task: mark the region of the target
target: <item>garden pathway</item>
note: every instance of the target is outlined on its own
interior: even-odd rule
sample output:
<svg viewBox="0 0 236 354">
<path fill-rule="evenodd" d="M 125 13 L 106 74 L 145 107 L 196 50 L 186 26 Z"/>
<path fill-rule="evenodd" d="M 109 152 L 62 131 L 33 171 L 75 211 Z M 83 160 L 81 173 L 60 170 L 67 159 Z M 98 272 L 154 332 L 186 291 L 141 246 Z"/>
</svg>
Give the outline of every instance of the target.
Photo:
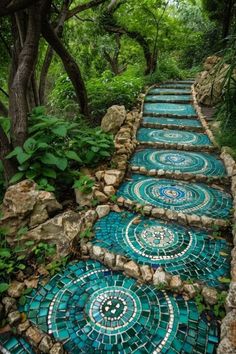
<svg viewBox="0 0 236 354">
<path fill-rule="evenodd" d="M 161 266 L 172 275 L 180 275 L 183 280 L 199 280 L 218 289 L 223 289 L 221 278 L 229 276 L 229 262 L 230 246 L 224 239 L 201 227 L 201 220 L 215 220 L 216 225 L 229 216 L 233 201 L 221 183 L 227 180 L 225 168 L 215 149 L 204 130 L 192 103 L 191 81 L 176 83 L 164 84 L 156 88 L 151 88 L 145 99 L 142 124 L 136 136 L 140 144 L 130 161 L 130 173 L 118 190 L 117 196 L 125 198 L 127 207 L 130 201 L 136 204 L 136 212 L 123 209 L 120 213 L 112 212 L 98 221 L 95 226 L 95 236 L 93 243 L 134 260 L 139 264 L 150 265 L 155 269 Z M 218 327 L 214 319 L 198 313 L 195 301 L 187 301 L 181 296 L 155 289 L 153 285 L 139 285 L 135 280 L 117 272 L 113 272 L 96 261 L 74 262 L 62 273 L 58 274 L 45 286 L 30 294 L 24 309 L 31 321 L 43 330 L 53 335 L 56 340 L 64 341 L 64 347 L 70 353 L 166 353 L 170 354 L 185 353 L 214 353 L 218 340 Z M 6 353 L 34 353 L 22 343 L 13 338 L 11 342 L 5 343 Z M 169 211 L 164 219 L 149 217 L 139 214 L 140 206 L 155 207 L 160 214 L 162 210 Z M 178 223 L 178 219 L 173 221 L 173 212 L 177 212 L 189 225 L 185 226 Z"/>
</svg>

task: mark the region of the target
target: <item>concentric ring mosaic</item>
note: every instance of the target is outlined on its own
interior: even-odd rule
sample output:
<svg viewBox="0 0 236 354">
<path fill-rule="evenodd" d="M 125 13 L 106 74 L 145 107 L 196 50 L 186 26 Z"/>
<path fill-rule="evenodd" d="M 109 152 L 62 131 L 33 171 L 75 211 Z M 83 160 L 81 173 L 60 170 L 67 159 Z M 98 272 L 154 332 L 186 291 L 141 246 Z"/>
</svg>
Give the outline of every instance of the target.
<svg viewBox="0 0 236 354">
<path fill-rule="evenodd" d="M 31 321 L 53 335 L 56 339 L 64 342 L 65 349 L 71 354 L 84 353 L 157 353 L 214 353 L 218 340 L 218 331 L 214 321 L 207 322 L 207 316 L 199 316 L 196 304 L 192 301 L 187 302 L 180 296 L 175 297 L 163 291 L 158 291 L 152 286 L 138 285 L 134 279 L 128 278 L 118 273 L 113 273 L 97 262 L 89 261 L 85 262 L 78 262 L 69 266 L 64 272 L 53 277 L 48 284 L 34 292 L 28 299 L 25 309 Z"/>
<path fill-rule="evenodd" d="M 147 204 L 167 209 L 184 212 L 184 213 L 189 214 L 205 215 L 214 218 L 225 218 L 229 217 L 232 206 L 232 199 L 230 195 L 215 188 L 208 187 L 207 185 L 195 183 L 189 183 L 172 180 L 153 178 L 138 174 L 134 174 L 130 180 L 123 183 L 117 193 L 117 197 L 121 196 L 141 204 Z"/>
<path fill-rule="evenodd" d="M 220 159 L 213 155 L 207 153 L 189 152 L 173 150 L 164 150 L 147 149 L 136 152 L 131 159 L 130 164 L 135 166 L 144 167 L 150 170 L 154 169 L 158 170 L 161 169 L 165 171 L 179 171 L 185 173 L 202 174 L 206 176 L 217 176 L 221 177 L 226 176 L 226 171 L 224 165 Z"/>
<path fill-rule="evenodd" d="M 164 102 L 162 101 L 170 102 L 176 102 L 174 101 L 183 102 L 187 102 L 187 103 L 191 101 L 192 97 L 189 95 L 148 95 L 145 97 L 145 101 L 152 102 Z"/>
<path fill-rule="evenodd" d="M 141 142 L 165 143 L 174 144 L 178 143 L 181 144 L 185 144 L 197 146 L 207 146 L 212 145 L 211 141 L 206 134 L 186 131 L 174 130 L 169 130 L 145 128 L 140 128 L 137 134 L 137 140 Z"/>
<path fill-rule="evenodd" d="M 147 123 L 155 125 L 168 125 L 180 127 L 190 127 L 188 128 L 195 127 L 202 127 L 201 123 L 199 120 L 195 119 L 176 118 L 174 118 L 156 117 L 143 117 L 143 123 Z"/>
<path fill-rule="evenodd" d="M 5 334 L 0 335 L 0 352 L 3 354 L 33 354 L 35 353 L 28 342 L 27 342 L 22 338 L 7 334 Z"/>
<path fill-rule="evenodd" d="M 197 279 L 206 283 L 211 286 L 218 286 L 222 284 L 218 281 L 218 277 L 228 277 L 230 272 L 229 270 L 230 258 L 230 248 L 225 240 L 216 240 L 212 238 L 205 232 L 161 221 L 139 216 L 129 212 L 117 213 L 111 212 L 109 215 L 97 221 L 95 225 L 95 237 L 93 243 L 109 250 L 117 254 L 121 254 L 126 256 L 141 264 L 148 264 L 155 268 L 159 266 L 164 267 L 166 271 L 174 275 L 179 275 L 184 279 Z"/>
<path fill-rule="evenodd" d="M 191 104 L 185 104 L 165 103 L 145 103 L 144 108 L 144 114 L 152 114 L 150 113 L 157 114 L 162 114 L 180 116 L 192 116 L 197 117 L 197 114 L 194 108 Z"/>
</svg>

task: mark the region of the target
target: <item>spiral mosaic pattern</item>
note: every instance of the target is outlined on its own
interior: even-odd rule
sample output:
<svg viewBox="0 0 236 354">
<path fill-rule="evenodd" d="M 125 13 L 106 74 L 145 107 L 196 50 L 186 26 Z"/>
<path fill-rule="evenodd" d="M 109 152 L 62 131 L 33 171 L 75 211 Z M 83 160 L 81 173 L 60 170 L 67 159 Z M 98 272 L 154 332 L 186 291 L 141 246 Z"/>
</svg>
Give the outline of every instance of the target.
<svg viewBox="0 0 236 354">
<path fill-rule="evenodd" d="M 161 102 L 165 101 L 168 102 L 176 102 L 174 101 L 180 102 L 187 103 L 191 101 L 192 97 L 189 95 L 163 95 L 159 94 L 161 95 L 148 95 L 145 97 L 145 101 L 148 102 Z"/>
<path fill-rule="evenodd" d="M 206 232 L 192 229 L 188 229 L 178 225 L 174 225 L 163 221 L 155 220 L 145 217 L 140 217 L 130 212 L 118 213 L 111 212 L 109 215 L 97 221 L 95 228 L 95 238 L 93 243 L 110 250 L 115 253 L 124 255 L 142 264 L 148 264 L 155 268 L 159 266 L 164 267 L 166 271 L 174 275 L 179 275 L 184 279 L 198 279 L 206 283 L 210 286 L 219 286 L 222 284 L 218 280 L 219 277 L 229 277 L 229 271 L 230 248 L 225 240 L 212 240 Z M 221 251 L 227 256 L 221 256 Z"/>
<path fill-rule="evenodd" d="M 211 141 L 206 134 L 190 132 L 187 131 L 173 130 L 154 129 L 148 128 L 140 128 L 137 135 L 137 140 L 141 142 L 165 143 L 174 144 L 178 143 L 181 144 L 186 144 L 196 146 L 207 146 L 212 145 Z"/>
<path fill-rule="evenodd" d="M 190 128 L 193 127 L 202 127 L 201 123 L 199 120 L 195 119 L 189 119 L 179 118 L 181 119 L 175 118 L 156 117 L 143 117 L 143 122 L 144 124 L 147 123 L 155 125 L 168 125 L 180 127 L 186 127 L 186 126 Z"/>
<path fill-rule="evenodd" d="M 135 280 L 117 273 L 113 273 L 97 262 L 88 261 L 88 262 L 78 262 L 69 266 L 64 273 L 59 274 L 52 278 L 48 284 L 34 292 L 28 299 L 25 309 L 31 321 L 53 335 L 56 339 L 64 342 L 65 349 L 70 353 L 133 353 L 213 353 L 218 341 L 217 328 L 213 321 L 207 322 L 206 317 L 199 315 L 194 301 L 185 302 L 181 296 L 176 298 L 164 292 L 158 291 L 152 286 L 138 285 Z"/>
<path fill-rule="evenodd" d="M 226 172 L 223 162 L 213 155 L 205 153 L 201 153 L 189 152 L 173 150 L 166 150 L 144 149 L 146 150 L 139 151 L 134 154 L 130 162 L 130 164 L 135 166 L 144 167 L 150 170 L 154 169 L 158 170 L 161 169 L 165 171 L 178 171 L 196 174 L 202 174 L 206 176 L 226 176 Z"/>
<path fill-rule="evenodd" d="M 194 108 L 191 104 L 185 104 L 165 103 L 146 103 L 144 106 L 144 113 L 145 115 L 153 113 L 154 114 L 158 114 L 162 115 L 164 114 L 168 115 L 181 116 L 190 116 L 197 117 L 197 114 Z"/>
<path fill-rule="evenodd" d="M 167 209 L 184 212 L 184 213 L 189 214 L 205 215 L 214 218 L 225 218 L 229 217 L 232 206 L 232 199 L 230 195 L 214 188 L 211 188 L 203 184 L 181 182 L 173 180 L 158 179 L 136 174 L 132 176 L 132 180 L 123 183 L 119 189 L 117 195 L 142 204 L 147 204 Z"/>
<path fill-rule="evenodd" d="M 161 95 L 166 94 L 171 95 L 169 94 L 178 95 L 189 95 L 191 98 L 191 90 L 188 88 L 179 89 L 171 88 L 163 88 L 159 87 L 161 88 L 155 88 L 151 89 L 148 93 L 148 95 L 163 94 Z"/>
<path fill-rule="evenodd" d="M 5 335 L 0 335 L 0 350 L 2 354 L 33 354 L 35 353 L 31 347 L 29 343 L 28 343 L 22 338 L 13 336 Z"/>
</svg>

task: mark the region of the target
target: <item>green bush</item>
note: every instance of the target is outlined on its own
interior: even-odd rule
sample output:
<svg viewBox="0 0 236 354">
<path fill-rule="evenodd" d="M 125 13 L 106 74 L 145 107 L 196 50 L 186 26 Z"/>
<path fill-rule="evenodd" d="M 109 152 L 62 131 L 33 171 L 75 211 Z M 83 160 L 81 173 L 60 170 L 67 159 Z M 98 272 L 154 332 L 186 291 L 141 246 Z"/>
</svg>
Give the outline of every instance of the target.
<svg viewBox="0 0 236 354">
<path fill-rule="evenodd" d="M 144 80 L 143 76 L 137 68 L 134 66 L 129 68 L 121 75 L 115 76 L 109 71 L 104 72 L 101 78 L 91 79 L 87 82 L 88 94 L 92 113 L 93 117 L 102 117 L 105 113 L 108 108 L 113 105 L 124 105 L 127 109 L 131 109 L 133 106 L 139 93 L 141 92 L 144 85 Z"/>
<path fill-rule="evenodd" d="M 29 121 L 29 133 L 30 137 L 26 140 L 22 148 L 17 146 L 6 158 L 16 157 L 19 164 L 17 174 L 11 179 L 10 183 L 15 183 L 25 178 L 33 180 L 38 184 L 40 188 L 49 191 L 53 191 L 66 186 L 71 187 L 80 176 L 79 168 L 83 166 L 94 166 L 110 157 L 113 151 L 113 137 L 97 128 L 80 129 L 79 124 L 55 117 L 46 115 L 43 107 L 38 107 L 34 109 Z"/>
<path fill-rule="evenodd" d="M 3 170 L 3 166 L 1 160 L 0 163 L 0 204 L 3 199 L 5 188 L 5 184 Z"/>
</svg>

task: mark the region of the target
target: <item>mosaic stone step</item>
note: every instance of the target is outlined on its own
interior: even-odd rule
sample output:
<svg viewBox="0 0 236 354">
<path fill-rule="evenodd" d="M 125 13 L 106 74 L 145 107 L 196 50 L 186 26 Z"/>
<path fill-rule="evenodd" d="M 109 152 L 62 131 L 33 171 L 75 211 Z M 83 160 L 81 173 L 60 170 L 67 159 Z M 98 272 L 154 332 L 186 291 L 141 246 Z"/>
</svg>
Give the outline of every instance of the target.
<svg viewBox="0 0 236 354">
<path fill-rule="evenodd" d="M 184 88 L 191 89 L 192 84 L 187 84 L 189 83 L 185 84 L 175 83 L 171 83 L 169 84 L 164 84 L 160 85 L 160 88 L 169 88 L 182 89 Z"/>
<path fill-rule="evenodd" d="M 157 114 L 166 116 L 170 115 L 186 117 L 186 116 L 194 118 L 197 118 L 197 114 L 194 108 L 191 104 L 185 104 L 165 103 L 146 103 L 144 106 L 144 114 L 147 115 L 155 115 Z"/>
<path fill-rule="evenodd" d="M 117 193 L 118 198 L 121 196 L 132 201 L 146 205 L 182 212 L 186 214 L 195 214 L 199 216 L 205 216 L 213 218 L 219 218 L 224 219 L 229 217 L 232 206 L 232 199 L 230 195 L 215 188 L 208 187 L 207 185 L 198 183 L 189 183 L 172 180 L 153 178 L 137 174 L 133 174 L 130 180 L 123 182 Z"/>
<path fill-rule="evenodd" d="M 29 343 L 27 343 L 22 337 L 18 337 L 11 335 L 7 334 L 3 335 L 4 334 L 0 335 L 0 352 L 4 354 L 33 354 L 35 353 L 31 347 Z"/>
<path fill-rule="evenodd" d="M 154 143 L 159 143 L 178 144 L 182 144 L 194 146 L 200 146 L 204 147 L 209 146 L 213 146 L 210 140 L 206 134 L 193 132 L 176 130 L 144 128 L 140 128 L 137 134 L 137 140 L 142 143 L 147 143 L 145 142 Z"/>
<path fill-rule="evenodd" d="M 160 102 L 161 103 L 165 102 L 178 103 L 188 103 L 192 102 L 192 97 L 189 95 L 151 95 L 147 95 L 145 98 L 145 102 L 152 102 L 156 103 Z"/>
<path fill-rule="evenodd" d="M 163 88 L 157 87 L 159 88 L 153 88 L 148 91 L 148 95 L 158 95 L 158 94 L 162 95 L 166 94 L 167 95 L 189 95 L 191 98 L 191 90 L 187 88 L 188 89 L 181 89 L 167 88 Z"/>
<path fill-rule="evenodd" d="M 210 237 L 206 232 L 169 223 L 145 217 L 141 217 L 136 214 L 128 212 L 119 213 L 111 212 L 109 215 L 97 221 L 95 225 L 95 237 L 93 243 L 109 250 L 114 253 L 123 255 L 141 264 L 147 264 L 155 268 L 162 266 L 165 270 L 173 275 L 180 275 L 182 279 L 197 279 L 211 286 L 218 287 L 222 287 L 218 277 L 228 277 L 230 273 L 230 256 L 231 248 L 225 240 L 216 240 Z"/>
<path fill-rule="evenodd" d="M 226 171 L 223 163 L 217 156 L 206 153 L 190 152 L 171 150 L 166 150 L 144 149 L 135 153 L 131 159 L 130 164 L 135 166 L 144 167 L 149 170 L 155 169 L 156 170 L 160 170 L 177 172 L 186 173 L 201 174 L 207 176 L 215 176 L 222 177 L 226 176 Z"/>
<path fill-rule="evenodd" d="M 212 317 L 209 322 L 207 315 L 199 315 L 197 307 L 194 301 L 186 301 L 180 296 L 175 297 L 163 291 L 157 291 L 154 286 L 138 285 L 134 279 L 128 278 L 118 273 L 114 273 L 97 262 L 88 261 L 86 262 L 78 262 L 69 266 L 65 271 L 52 278 L 47 285 L 33 292 L 28 299 L 24 309 L 32 322 L 47 332 L 52 334 L 56 339 L 64 342 L 65 349 L 71 354 L 84 353 L 139 353 L 168 353 L 172 354 L 183 353 L 214 353 L 218 342 L 218 331 L 216 322 Z"/>
<path fill-rule="evenodd" d="M 175 118 L 157 117 L 143 117 L 142 125 L 154 128 L 162 127 L 165 126 L 169 128 L 173 128 L 177 129 L 178 128 L 182 129 L 185 128 L 190 130 L 193 129 L 200 130 L 198 131 L 203 130 L 202 124 L 201 124 L 200 120 L 196 119 Z"/>
</svg>

